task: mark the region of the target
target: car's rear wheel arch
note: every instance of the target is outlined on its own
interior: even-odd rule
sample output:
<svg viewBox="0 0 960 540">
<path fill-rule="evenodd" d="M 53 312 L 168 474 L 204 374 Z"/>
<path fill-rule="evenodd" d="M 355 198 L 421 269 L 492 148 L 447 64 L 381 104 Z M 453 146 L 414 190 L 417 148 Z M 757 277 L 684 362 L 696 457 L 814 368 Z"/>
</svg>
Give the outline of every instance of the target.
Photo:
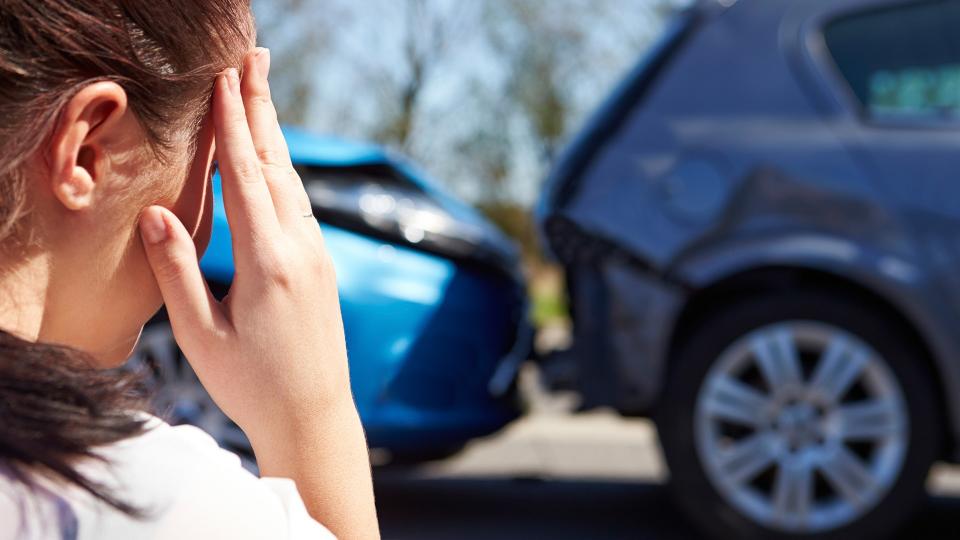
<svg viewBox="0 0 960 540">
<path fill-rule="evenodd" d="M 881 316 L 894 323 L 921 353 L 925 367 L 933 376 L 940 373 L 934 353 L 916 323 L 904 314 L 903 310 L 885 296 L 852 278 L 818 269 L 795 266 L 771 266 L 748 269 L 723 278 L 693 291 L 676 317 L 666 351 L 665 381 L 671 377 L 673 366 L 671 360 L 685 339 L 710 317 L 733 303 L 786 290 L 802 290 L 824 292 L 868 306 Z M 943 384 L 934 387 L 934 398 L 942 414 L 940 418 L 943 425 L 944 440 L 943 457 L 952 458 L 956 444 L 951 427 L 955 419 L 951 418 Z M 939 376 L 932 380 L 942 380 Z"/>
</svg>

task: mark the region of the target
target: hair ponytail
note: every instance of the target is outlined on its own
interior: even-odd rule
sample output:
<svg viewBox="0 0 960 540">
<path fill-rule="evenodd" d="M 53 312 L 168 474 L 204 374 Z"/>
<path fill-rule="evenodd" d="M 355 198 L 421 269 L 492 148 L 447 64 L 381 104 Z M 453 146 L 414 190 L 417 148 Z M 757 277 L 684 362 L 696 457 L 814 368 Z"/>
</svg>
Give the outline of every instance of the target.
<svg viewBox="0 0 960 540">
<path fill-rule="evenodd" d="M 16 480 L 32 486 L 36 474 L 76 485 L 114 508 L 129 514 L 139 514 L 136 509 L 115 498 L 102 486 L 86 477 L 75 469 L 75 462 L 80 459 L 99 459 L 95 448 L 143 433 L 145 420 L 136 412 L 144 410 L 147 404 L 140 379 L 135 373 L 97 370 L 86 354 L 69 348 L 26 341 L 0 330 L 0 456 Z"/>
</svg>

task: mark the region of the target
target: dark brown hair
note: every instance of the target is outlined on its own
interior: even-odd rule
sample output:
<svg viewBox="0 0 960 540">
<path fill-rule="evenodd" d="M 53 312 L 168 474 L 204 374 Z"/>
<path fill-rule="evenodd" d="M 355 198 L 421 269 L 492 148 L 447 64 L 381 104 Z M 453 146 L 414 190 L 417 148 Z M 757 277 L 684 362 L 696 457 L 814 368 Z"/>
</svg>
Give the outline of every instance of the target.
<svg viewBox="0 0 960 540">
<path fill-rule="evenodd" d="M 40 474 L 75 484 L 121 511 L 133 514 L 135 510 L 75 470 L 72 463 L 79 458 L 98 458 L 94 450 L 96 446 L 107 444 L 141 433 L 144 427 L 144 420 L 135 416 L 135 411 L 145 408 L 144 393 L 136 375 L 95 369 L 86 355 L 79 351 L 22 340 L 6 332 L 0 331 L 0 419 L 0 453 L 14 479 L 29 485 L 33 484 L 32 474 Z"/>
<path fill-rule="evenodd" d="M 173 132 L 193 129 L 191 140 L 195 140 L 199 123 L 207 112 L 215 74 L 229 66 L 238 66 L 254 36 L 248 0 L 0 0 L 0 156 L 0 262 L 13 260 L 27 247 L 30 227 L 29 204 L 23 171 L 24 160 L 43 148 L 64 106 L 78 90 L 95 81 L 113 80 L 125 89 L 130 104 L 159 160 L 175 147 Z M 134 376 L 98 370 L 86 354 L 66 347 L 30 342 L 0 330 L 0 464 L 26 485 L 37 474 L 72 483 L 123 512 L 137 513 L 98 484 L 80 474 L 74 466 L 79 459 L 96 458 L 96 447 L 142 433 L 145 421 L 137 412 L 145 407 Z"/>
</svg>

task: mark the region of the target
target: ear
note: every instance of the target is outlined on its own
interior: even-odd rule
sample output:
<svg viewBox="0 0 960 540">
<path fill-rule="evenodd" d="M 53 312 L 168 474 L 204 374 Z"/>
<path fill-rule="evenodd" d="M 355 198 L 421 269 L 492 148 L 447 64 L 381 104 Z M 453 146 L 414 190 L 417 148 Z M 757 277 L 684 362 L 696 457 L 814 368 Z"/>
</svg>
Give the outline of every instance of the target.
<svg viewBox="0 0 960 540">
<path fill-rule="evenodd" d="M 53 195 L 66 208 L 72 210 L 82 210 L 89 207 L 93 201 L 97 184 L 103 177 L 107 169 L 109 142 L 117 137 L 124 128 L 123 118 L 127 111 L 127 97 L 124 89 L 114 82 L 103 81 L 91 84 L 83 88 L 69 100 L 62 112 L 56 129 L 52 135 L 49 148 L 50 181 Z"/>
</svg>

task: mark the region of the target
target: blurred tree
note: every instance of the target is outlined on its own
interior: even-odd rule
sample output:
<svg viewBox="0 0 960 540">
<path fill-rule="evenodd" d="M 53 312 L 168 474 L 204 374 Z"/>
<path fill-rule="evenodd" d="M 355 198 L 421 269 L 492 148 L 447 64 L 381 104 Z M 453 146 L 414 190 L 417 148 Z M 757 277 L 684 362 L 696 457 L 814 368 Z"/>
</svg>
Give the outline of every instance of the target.
<svg viewBox="0 0 960 540">
<path fill-rule="evenodd" d="M 528 206 L 534 199 L 550 162 L 587 113 L 606 95 L 613 83 L 660 31 L 664 19 L 686 0 L 486 0 L 481 3 L 458 0 L 262 0 L 255 3 L 262 43 L 274 50 L 273 82 L 282 121 L 375 141 L 407 153 L 460 194 L 486 207 L 497 204 Z"/>
<path fill-rule="evenodd" d="M 471 121 L 468 127 L 454 142 L 452 158 L 460 164 L 461 174 L 468 177 L 475 183 L 479 181 L 486 186 L 474 196 L 478 203 L 487 205 L 515 201 L 510 189 L 510 183 L 515 151 L 509 127 L 505 121 L 510 115 L 511 104 L 504 96 L 495 94 L 479 80 L 469 84 L 470 94 L 463 97 L 474 108 L 484 113 Z"/>
<path fill-rule="evenodd" d="M 500 0 L 487 3 L 484 23 L 490 42 L 509 72 L 506 92 L 518 116 L 524 119 L 542 164 L 551 162 L 559 148 L 582 118 L 606 93 L 613 82 L 659 32 L 664 18 L 677 9 L 678 0 L 550 0 Z"/>
<path fill-rule="evenodd" d="M 280 120 L 284 123 L 306 124 L 315 100 L 316 69 L 332 51 L 332 38 L 335 34 L 336 22 L 348 17 L 348 13 L 335 5 L 321 4 L 313 0 L 271 0 L 267 2 L 254 2 L 253 6 L 258 28 L 258 45 L 271 48 L 271 85 Z"/>
<path fill-rule="evenodd" d="M 565 64 L 577 56 L 574 51 L 583 47 L 584 34 L 568 5 L 570 0 L 556 0 L 550 3 L 521 0 L 503 0 L 487 4 L 485 15 L 485 26 L 492 47 L 502 59 L 509 74 L 505 90 L 517 113 L 522 116 L 535 140 L 539 156 L 544 162 L 552 159 L 557 147 L 567 130 L 571 96 L 561 74 Z"/>
<path fill-rule="evenodd" d="M 399 65 L 391 69 L 377 69 L 373 77 L 378 80 L 380 121 L 373 129 L 371 135 L 376 141 L 404 150 L 408 150 L 423 92 L 433 75 L 436 67 L 442 59 L 458 26 L 459 18 L 441 3 L 434 0 L 404 0 L 399 2 L 389 1 L 389 8 L 399 15 L 395 20 L 402 20 Z"/>
</svg>

